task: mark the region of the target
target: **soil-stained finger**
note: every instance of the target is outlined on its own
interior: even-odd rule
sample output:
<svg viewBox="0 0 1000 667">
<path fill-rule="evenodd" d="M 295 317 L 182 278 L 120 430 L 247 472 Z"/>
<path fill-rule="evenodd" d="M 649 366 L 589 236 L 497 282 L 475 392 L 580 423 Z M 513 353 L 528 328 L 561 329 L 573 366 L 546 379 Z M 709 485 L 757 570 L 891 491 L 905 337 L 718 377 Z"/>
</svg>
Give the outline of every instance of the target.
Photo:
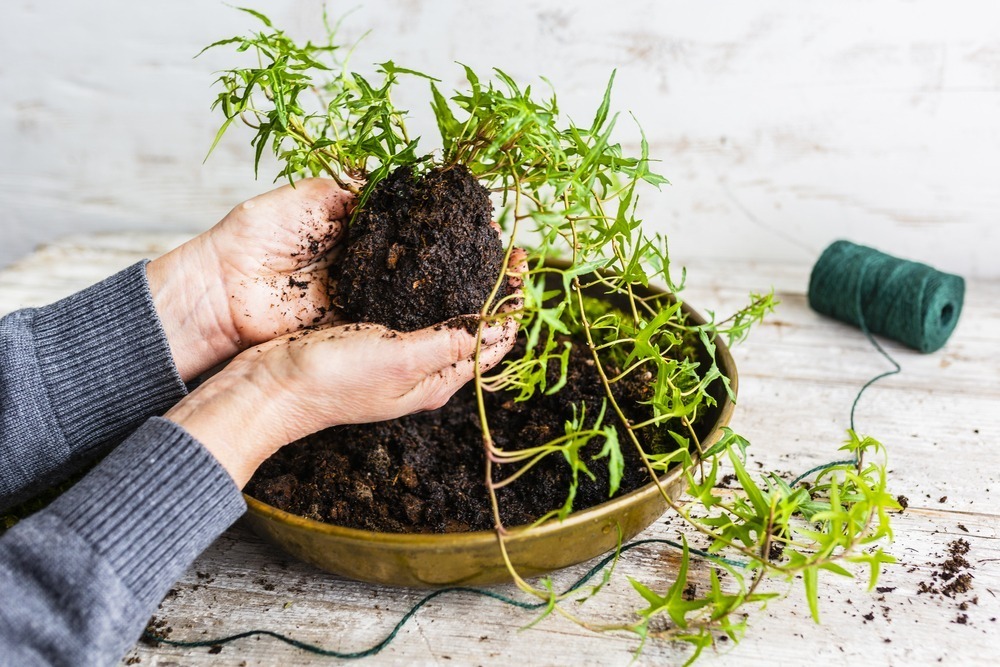
<svg viewBox="0 0 1000 667">
<path fill-rule="evenodd" d="M 418 362 L 418 366 L 427 374 L 443 369 L 458 361 L 467 358 L 475 352 L 476 344 L 476 335 L 470 332 L 455 319 L 423 329 L 399 334 L 411 346 L 409 351 Z"/>
<path fill-rule="evenodd" d="M 490 346 L 484 346 L 480 352 L 480 370 L 484 373 L 496 366 L 506 355 L 512 349 L 514 341 L 514 336 L 512 335 L 509 343 L 506 341 L 502 341 L 497 344 Z M 470 366 L 473 360 L 468 360 Z"/>
<path fill-rule="evenodd" d="M 483 328 L 482 336 L 483 346 L 502 345 L 508 351 L 513 347 L 517 332 L 517 321 L 512 317 L 507 317 L 501 320 L 495 321 L 491 324 Z"/>
<path fill-rule="evenodd" d="M 356 204 L 356 198 L 354 194 L 341 188 L 333 180 L 325 178 L 307 178 L 297 182 L 294 187 L 285 185 L 286 193 L 297 198 L 306 211 L 314 213 L 314 219 L 326 221 L 335 220 L 346 221 Z"/>
</svg>

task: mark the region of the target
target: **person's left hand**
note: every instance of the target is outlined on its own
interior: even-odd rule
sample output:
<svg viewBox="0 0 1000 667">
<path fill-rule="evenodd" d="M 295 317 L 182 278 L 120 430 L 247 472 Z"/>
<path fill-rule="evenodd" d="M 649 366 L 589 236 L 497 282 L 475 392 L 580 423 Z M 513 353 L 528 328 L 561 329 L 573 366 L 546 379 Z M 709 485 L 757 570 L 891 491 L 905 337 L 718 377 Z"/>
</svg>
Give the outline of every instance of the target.
<svg viewBox="0 0 1000 667">
<path fill-rule="evenodd" d="M 181 377 L 187 381 L 247 348 L 301 328 L 334 321 L 336 315 L 329 299 L 331 285 L 328 269 L 344 232 L 355 197 L 331 180 L 314 178 L 297 182 L 295 187 L 285 186 L 239 204 L 214 227 L 146 266 L 152 294 Z"/>
</svg>

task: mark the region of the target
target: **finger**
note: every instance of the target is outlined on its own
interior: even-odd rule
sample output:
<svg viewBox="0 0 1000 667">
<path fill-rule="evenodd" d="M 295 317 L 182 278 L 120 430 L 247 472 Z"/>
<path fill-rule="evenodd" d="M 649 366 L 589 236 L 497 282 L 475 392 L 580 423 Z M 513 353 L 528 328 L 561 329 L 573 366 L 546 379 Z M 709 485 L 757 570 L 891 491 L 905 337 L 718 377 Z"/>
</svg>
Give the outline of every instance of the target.
<svg viewBox="0 0 1000 667">
<path fill-rule="evenodd" d="M 346 222 L 338 219 L 325 220 L 311 217 L 314 213 L 305 214 L 296 221 L 279 221 L 274 224 L 280 225 L 279 234 L 286 235 L 285 247 L 289 248 L 295 270 L 304 270 L 311 271 L 329 267 L 337 259 L 331 255 L 339 249 L 346 236 Z"/>
<path fill-rule="evenodd" d="M 446 367 L 425 376 L 411 389 L 399 399 L 401 407 L 409 414 L 440 408 L 464 385 L 474 377 L 474 370 L 473 359 L 465 359 L 453 363 Z"/>
<path fill-rule="evenodd" d="M 325 178 L 308 178 L 296 182 L 294 186 L 285 186 L 274 192 L 281 192 L 283 196 L 298 202 L 308 214 L 312 212 L 314 219 L 347 221 L 356 203 L 356 196 L 351 192 L 340 187 L 335 181 Z"/>
<path fill-rule="evenodd" d="M 339 234 L 333 241 L 333 247 L 314 258 L 310 263 L 298 270 L 308 273 L 322 272 L 326 273 L 330 267 L 340 262 L 345 250 L 345 245 L 340 242 L 344 237 L 343 234 Z"/>
<path fill-rule="evenodd" d="M 476 358 L 474 354 L 424 377 L 412 390 L 400 399 L 409 413 L 438 409 L 444 405 L 459 389 L 475 377 Z M 485 373 L 497 365 L 510 349 L 500 344 L 481 348 L 479 358 L 480 373 Z"/>
<path fill-rule="evenodd" d="M 517 323 L 513 317 L 506 317 L 482 328 L 482 340 L 484 346 L 503 345 L 508 350 L 512 348 L 516 337 L 517 327 Z"/>
<path fill-rule="evenodd" d="M 476 344 L 476 336 L 467 329 L 469 316 L 452 319 L 434 326 L 411 332 L 400 334 L 409 345 L 409 351 L 416 363 L 416 369 L 423 374 L 430 374 L 468 357 L 475 352 Z"/>
<path fill-rule="evenodd" d="M 524 276 L 528 273 L 527 252 L 521 248 L 513 248 L 509 257 L 506 271 L 507 279 L 507 295 L 501 300 L 499 308 L 495 308 L 493 313 L 509 313 L 521 310 L 523 306 L 523 288 Z"/>
<path fill-rule="evenodd" d="M 523 276 L 528 272 L 527 253 L 523 248 L 516 247 L 512 249 L 507 266 L 508 284 L 515 288 L 520 288 L 523 284 Z"/>
<path fill-rule="evenodd" d="M 481 348 L 479 357 L 480 367 L 480 372 L 484 373 L 495 367 L 511 350 L 514 344 L 514 336 L 511 336 L 509 344 L 505 342 L 490 346 Z M 470 365 L 473 360 L 469 360 Z"/>
<path fill-rule="evenodd" d="M 418 369 L 426 374 L 431 374 L 472 357 L 475 353 L 477 345 L 477 334 L 469 331 L 468 324 L 478 316 L 467 315 L 457 317 L 435 326 L 401 335 L 411 340 L 411 353 L 420 361 Z M 511 317 L 507 317 L 488 325 L 480 324 L 482 340 L 481 350 L 496 347 L 501 349 L 501 356 L 514 347 L 517 331 L 517 322 Z"/>
<path fill-rule="evenodd" d="M 264 353 L 279 347 L 286 347 L 308 337 L 315 336 L 317 340 L 325 340 L 328 333 L 337 327 L 336 322 L 329 322 L 298 330 L 280 334 L 273 338 L 248 348 L 242 352 L 240 356 L 249 356 Z"/>
<path fill-rule="evenodd" d="M 336 311 L 330 299 L 331 279 L 327 272 L 293 272 L 258 278 L 253 281 L 253 289 L 245 290 L 247 296 L 239 300 L 238 307 L 244 312 L 248 322 L 252 322 L 263 333 L 258 335 L 258 340 L 262 336 L 269 338 L 307 327 L 331 321 Z"/>
<path fill-rule="evenodd" d="M 236 209 L 238 234 L 261 235 L 261 239 L 269 239 L 276 253 L 264 262 L 275 271 L 300 270 L 320 260 L 346 237 L 347 221 L 355 203 L 355 196 L 350 192 L 342 189 L 330 179 L 312 178 L 297 182 L 295 186 L 287 185 L 249 200 Z"/>
</svg>

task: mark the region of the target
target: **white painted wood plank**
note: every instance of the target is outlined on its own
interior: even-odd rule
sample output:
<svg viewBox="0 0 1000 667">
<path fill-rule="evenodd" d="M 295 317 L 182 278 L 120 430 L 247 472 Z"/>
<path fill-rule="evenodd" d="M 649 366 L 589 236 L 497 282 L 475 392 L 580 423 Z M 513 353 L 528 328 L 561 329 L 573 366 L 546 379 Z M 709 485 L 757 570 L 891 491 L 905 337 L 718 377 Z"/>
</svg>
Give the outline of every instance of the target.
<svg viewBox="0 0 1000 667">
<path fill-rule="evenodd" d="M 990 591 L 1000 590 L 1000 574 L 994 564 L 1000 553 L 995 516 L 934 511 L 909 511 L 896 519 L 898 565 L 888 567 L 878 585 L 893 590 L 869 595 L 861 583 L 826 577 L 821 590 L 823 624 L 813 624 L 800 591 L 751 615 L 749 634 L 736 648 L 721 642 L 718 653 L 709 651 L 703 664 L 779 665 L 836 664 L 851 658 L 865 664 L 930 664 L 945 656 L 948 664 L 980 664 L 981 652 L 995 634 L 1000 602 Z M 173 638 L 196 639 L 260 628 L 277 629 L 298 639 L 339 651 L 362 650 L 380 641 L 423 593 L 349 582 L 291 561 L 244 529 L 235 527 L 203 555 L 156 614 L 171 624 Z M 535 664 L 627 665 L 638 642 L 627 636 L 594 636 L 559 618 L 547 619 L 530 631 L 518 632 L 534 615 L 487 599 L 452 594 L 429 603 L 388 649 L 368 661 L 377 664 Z M 242 640 L 213 655 L 206 649 L 136 648 L 144 664 L 224 665 L 321 664 L 328 662 L 267 638 Z M 627 575 L 666 588 L 677 553 L 642 546 L 624 555 L 615 581 L 600 597 L 585 604 L 583 616 L 597 620 L 627 620 L 638 599 L 622 578 Z M 929 581 L 948 541 L 965 537 L 972 545 L 968 556 L 976 569 L 973 592 L 955 599 L 917 594 L 919 582 Z M 677 664 L 686 655 L 675 647 L 650 644 L 637 664 Z M 676 531 L 661 521 L 639 537 L 676 539 Z M 557 586 L 566 587 L 590 567 L 588 563 L 557 574 Z M 964 612 L 957 605 L 976 596 L 979 601 Z M 691 575 L 700 586 L 708 583 L 703 570 Z M 512 585 L 490 589 L 518 597 Z M 962 612 L 969 615 L 965 626 L 954 622 Z M 970 532 L 956 528 L 960 521 Z"/>
</svg>

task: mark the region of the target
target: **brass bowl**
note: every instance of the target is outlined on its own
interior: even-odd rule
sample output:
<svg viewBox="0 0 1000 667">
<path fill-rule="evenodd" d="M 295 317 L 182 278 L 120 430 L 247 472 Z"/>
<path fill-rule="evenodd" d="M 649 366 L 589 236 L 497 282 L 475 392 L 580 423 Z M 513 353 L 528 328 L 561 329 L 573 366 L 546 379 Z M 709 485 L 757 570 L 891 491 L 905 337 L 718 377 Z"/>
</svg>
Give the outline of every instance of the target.
<svg viewBox="0 0 1000 667">
<path fill-rule="evenodd" d="M 297 558 L 338 575 L 378 584 L 426 588 L 456 585 L 484 585 L 511 581 L 500 552 L 496 535 L 493 531 L 435 534 L 382 533 L 337 526 L 291 514 L 245 495 L 249 510 L 246 519 L 253 530 Z M 655 484 L 651 483 L 625 495 L 571 515 L 563 521 L 552 521 L 537 527 L 526 526 L 510 529 L 505 541 L 510 560 L 521 576 L 532 577 L 588 560 L 617 547 L 620 527 L 622 540 L 629 540 L 659 518 L 668 507 Z M 732 415 L 734 404 L 718 381 L 712 390 L 718 404 L 705 415 L 702 442 L 705 449 L 719 440 Z M 737 371 L 730 353 L 721 340 L 716 342 L 716 360 L 722 373 L 729 378 L 734 394 L 737 388 Z M 671 497 L 677 497 L 684 489 L 684 476 L 679 467 L 659 479 Z M 704 323 L 704 319 L 684 303 L 683 310 L 693 322 Z"/>
</svg>

